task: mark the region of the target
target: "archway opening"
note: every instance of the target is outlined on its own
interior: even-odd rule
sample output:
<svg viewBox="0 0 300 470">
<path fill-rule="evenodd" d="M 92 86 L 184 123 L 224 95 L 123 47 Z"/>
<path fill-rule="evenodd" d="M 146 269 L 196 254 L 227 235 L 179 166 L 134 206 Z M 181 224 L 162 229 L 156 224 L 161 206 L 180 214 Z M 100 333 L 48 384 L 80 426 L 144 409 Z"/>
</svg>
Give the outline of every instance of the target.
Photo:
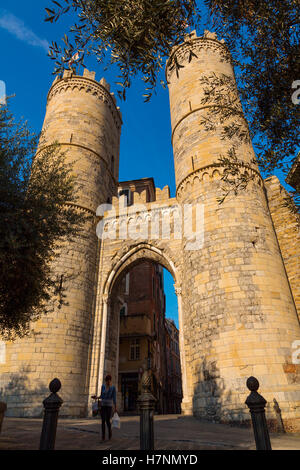
<svg viewBox="0 0 300 470">
<path fill-rule="evenodd" d="M 118 275 L 113 284 L 110 295 L 110 312 L 108 316 L 105 369 L 105 373 L 110 372 L 114 379 L 117 389 L 117 402 L 120 414 L 138 414 L 138 408 L 137 401 L 141 392 L 141 378 L 145 370 L 151 370 L 152 384 L 151 390 L 156 399 L 156 412 L 160 414 L 181 414 L 182 388 L 177 297 L 175 292 L 173 276 L 159 263 L 151 259 L 143 258 L 129 265 Z"/>
</svg>

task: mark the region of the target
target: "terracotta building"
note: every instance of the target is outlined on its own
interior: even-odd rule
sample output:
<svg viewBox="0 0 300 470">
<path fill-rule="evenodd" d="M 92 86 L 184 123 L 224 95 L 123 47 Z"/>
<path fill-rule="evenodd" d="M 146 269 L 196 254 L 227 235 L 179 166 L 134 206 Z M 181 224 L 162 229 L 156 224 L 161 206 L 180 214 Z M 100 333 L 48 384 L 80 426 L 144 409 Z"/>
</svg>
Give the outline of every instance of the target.
<svg viewBox="0 0 300 470">
<path fill-rule="evenodd" d="M 181 412 L 182 391 L 181 368 L 180 361 L 179 338 L 179 331 L 176 326 L 174 320 L 168 319 L 166 317 L 165 322 L 166 351 L 167 375 L 167 393 L 168 399 L 166 412 L 180 414 Z"/>
<path fill-rule="evenodd" d="M 132 268 L 125 276 L 121 283 L 119 291 L 120 309 L 120 333 L 119 356 L 118 385 L 118 396 L 119 408 L 121 412 L 137 412 L 137 397 L 141 391 L 140 382 L 143 371 L 150 367 L 152 374 L 152 393 L 157 399 L 156 410 L 161 413 L 165 411 L 166 395 L 166 364 L 164 331 L 165 297 L 163 283 L 163 269 L 160 265 L 149 262 L 143 262 Z"/>
</svg>

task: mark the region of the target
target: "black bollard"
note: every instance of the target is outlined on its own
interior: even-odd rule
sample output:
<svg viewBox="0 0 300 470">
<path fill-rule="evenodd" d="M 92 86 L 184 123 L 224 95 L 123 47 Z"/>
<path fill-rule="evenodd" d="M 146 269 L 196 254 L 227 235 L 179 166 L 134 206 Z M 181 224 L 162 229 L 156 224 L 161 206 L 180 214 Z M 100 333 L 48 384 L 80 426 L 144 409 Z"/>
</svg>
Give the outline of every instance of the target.
<svg viewBox="0 0 300 470">
<path fill-rule="evenodd" d="M 265 414 L 265 406 L 267 402 L 257 391 L 259 387 L 259 381 L 254 377 L 249 377 L 246 384 L 248 388 L 251 392 L 247 398 L 245 403 L 249 408 L 251 415 L 256 446 L 256 450 L 272 450 L 271 445 Z"/>
<path fill-rule="evenodd" d="M 145 371 L 142 377 L 142 393 L 138 401 L 139 408 L 140 412 L 140 450 L 154 450 L 154 432 L 153 419 L 156 399 L 151 393 L 151 376 L 149 371 Z"/>
<path fill-rule="evenodd" d="M 40 450 L 54 450 L 55 444 L 57 424 L 58 414 L 63 401 L 57 394 L 61 387 L 61 382 L 58 378 L 52 380 L 49 386 L 51 393 L 43 402 L 44 408 L 44 415 L 43 424 L 40 441 Z"/>
</svg>

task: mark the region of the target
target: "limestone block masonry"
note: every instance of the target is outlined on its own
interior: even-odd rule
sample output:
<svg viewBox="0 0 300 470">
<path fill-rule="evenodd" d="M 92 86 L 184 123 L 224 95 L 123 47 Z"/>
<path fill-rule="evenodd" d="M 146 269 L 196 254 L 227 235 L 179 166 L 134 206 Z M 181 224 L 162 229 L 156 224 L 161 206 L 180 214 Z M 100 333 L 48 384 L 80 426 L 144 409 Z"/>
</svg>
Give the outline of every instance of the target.
<svg viewBox="0 0 300 470">
<path fill-rule="evenodd" d="M 214 33 L 205 32 L 203 38 L 190 33 L 183 43 L 174 48 L 166 66 L 166 76 L 169 88 L 176 185 L 176 197 L 171 198 L 168 188 L 152 190 L 153 200 L 146 202 L 146 191 L 133 195 L 134 202 L 143 203 L 143 210 L 126 218 L 116 210 L 108 222 L 109 230 L 116 230 L 117 238 L 101 240 L 96 237 L 96 217 L 88 223 L 80 239 L 62 246 L 60 258 L 53 267 L 53 272 L 62 278 L 68 304 L 59 309 L 55 298 L 49 304 L 49 313 L 33 326 L 36 334 L 6 345 L 0 364 L 0 399 L 8 404 L 7 416 L 39 416 L 42 411 L 42 401 L 48 393 L 48 383 L 56 376 L 62 381 L 61 395 L 64 401 L 60 414 L 67 416 L 87 416 L 90 410 L 90 396 L 99 392 L 104 374 L 111 371 L 116 384 L 118 365 L 118 343 L 119 321 L 116 294 L 117 281 L 135 264 L 147 260 L 160 263 L 173 274 L 178 301 L 184 413 L 219 422 L 249 423 L 249 411 L 244 402 L 247 396 L 246 379 L 253 374 L 259 379 L 261 392 L 268 402 L 267 417 L 269 424 L 277 423 L 272 405 L 274 397 L 280 406 L 286 430 L 300 431 L 300 365 L 293 362 L 293 343 L 300 338 L 300 328 L 296 308 L 299 304 L 299 237 L 295 223 L 279 203 L 280 183 L 275 179 L 264 181 L 260 175 L 237 91 L 230 53 L 223 41 L 219 41 Z M 119 148 L 122 119 L 108 84 L 103 80 L 96 82 L 94 73 L 85 71 L 83 78 L 66 71 L 62 79 L 56 79 L 49 92 L 43 138 L 39 150 L 56 139 L 66 151 L 80 186 L 78 210 L 85 210 L 94 216 L 98 205 L 110 201 L 117 207 Z M 200 249 L 189 250 L 186 236 L 179 238 L 175 232 L 175 213 L 187 204 L 204 206 L 204 239 Z M 238 174 L 247 173 L 252 179 L 245 189 L 229 194 L 222 204 L 217 201 L 223 194 L 225 168 L 219 159 L 233 149 L 237 158 Z M 121 233 L 138 219 L 151 228 L 159 212 L 172 221 L 170 237 L 154 238 L 150 229 L 148 239 L 118 238 Z M 282 219 L 288 223 L 288 228 L 283 228 Z"/>
</svg>

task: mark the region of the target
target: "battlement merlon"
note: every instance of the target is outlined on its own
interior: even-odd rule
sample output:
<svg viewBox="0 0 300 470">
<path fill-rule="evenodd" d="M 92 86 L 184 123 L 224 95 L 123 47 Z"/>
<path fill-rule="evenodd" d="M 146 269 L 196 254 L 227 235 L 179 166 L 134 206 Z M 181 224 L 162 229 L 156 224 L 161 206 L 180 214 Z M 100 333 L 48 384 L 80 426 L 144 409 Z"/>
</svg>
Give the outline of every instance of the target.
<svg viewBox="0 0 300 470">
<path fill-rule="evenodd" d="M 170 198 L 170 189 L 168 185 L 166 185 L 163 189 L 157 188 L 155 188 L 156 194 L 156 201 L 168 201 Z"/>
<path fill-rule="evenodd" d="M 114 93 L 110 93 L 110 86 L 108 82 L 103 77 L 99 82 L 95 80 L 96 72 L 85 69 L 83 71 L 83 75 L 76 75 L 73 70 L 65 70 L 62 77 L 57 76 L 53 82 L 47 96 L 47 103 L 56 91 L 57 88 L 61 88 L 65 87 L 65 85 L 73 82 L 74 87 L 77 86 L 79 90 L 84 89 L 98 95 L 99 98 L 108 103 L 115 115 L 118 117 L 119 125 L 123 125 L 122 116 L 120 109 L 117 105 L 117 102 Z"/>
</svg>

